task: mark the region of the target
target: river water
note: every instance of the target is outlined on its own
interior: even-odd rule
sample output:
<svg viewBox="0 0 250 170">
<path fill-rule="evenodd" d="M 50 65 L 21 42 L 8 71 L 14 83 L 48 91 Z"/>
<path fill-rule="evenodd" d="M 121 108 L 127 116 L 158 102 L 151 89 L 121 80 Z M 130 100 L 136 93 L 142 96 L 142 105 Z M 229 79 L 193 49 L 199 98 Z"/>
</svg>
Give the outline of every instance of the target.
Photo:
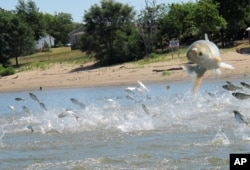
<svg viewBox="0 0 250 170">
<path fill-rule="evenodd" d="M 221 88 L 227 82 L 220 80 L 203 82 L 199 92 L 193 96 L 191 92 L 192 86 L 191 82 L 184 83 L 158 84 L 145 84 L 149 91 L 141 88 L 126 90 L 127 86 L 49 90 L 6 93 L 0 93 L 0 169 L 88 169 L 162 169 L 229 169 L 229 153 L 250 153 L 250 127 L 235 120 L 233 110 L 237 110 L 247 118 L 250 117 L 250 100 L 240 100 L 235 98 L 231 92 Z M 45 106 L 47 110 L 41 107 L 39 103 L 30 97 L 29 93 L 33 93 Z M 71 102 L 72 97 L 83 105 Z M 25 99 L 25 101 L 15 101 L 17 97 Z M 29 109 L 30 113 L 24 111 L 23 106 Z M 11 110 L 7 106 L 13 106 L 16 111 Z M 139 87 L 137 82 L 130 87 Z M 239 85 L 240 80 L 232 82 Z M 246 88 L 243 92 L 249 92 Z M 66 109 L 71 109 L 67 113 Z"/>
</svg>

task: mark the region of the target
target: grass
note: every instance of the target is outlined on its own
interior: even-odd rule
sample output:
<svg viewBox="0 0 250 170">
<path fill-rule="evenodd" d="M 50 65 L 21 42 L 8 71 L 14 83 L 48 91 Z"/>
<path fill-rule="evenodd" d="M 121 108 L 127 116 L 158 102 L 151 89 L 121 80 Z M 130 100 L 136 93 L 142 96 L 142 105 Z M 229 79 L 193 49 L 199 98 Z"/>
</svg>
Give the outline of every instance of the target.
<svg viewBox="0 0 250 170">
<path fill-rule="evenodd" d="M 78 50 L 73 50 L 71 51 L 70 47 L 63 47 L 61 48 L 52 48 L 51 51 L 47 52 L 41 52 L 26 56 L 23 56 L 18 58 L 20 67 L 19 70 L 21 71 L 26 70 L 39 69 L 44 70 L 48 68 L 52 65 L 56 63 L 60 63 L 77 64 L 83 64 L 88 62 L 93 61 L 93 58 L 88 57 L 86 54 Z M 14 66 L 15 64 L 15 60 L 11 58 L 11 62 Z"/>
<path fill-rule="evenodd" d="M 139 65 L 143 65 L 142 66 L 147 64 L 161 62 L 177 60 L 184 61 L 188 60 L 186 58 L 186 47 L 183 47 L 178 50 L 176 50 L 172 52 L 164 54 L 154 54 L 147 58 L 136 61 L 135 63 Z M 179 54 L 179 59 L 178 57 Z"/>
<path fill-rule="evenodd" d="M 95 59 L 87 56 L 87 55 L 79 50 L 73 50 L 72 51 L 70 47 L 64 47 L 60 48 L 52 48 L 51 51 L 47 52 L 41 52 L 26 56 L 19 57 L 19 71 L 38 69 L 43 70 L 47 69 L 53 65 L 57 63 L 80 64 L 80 65 L 84 64 L 88 62 L 95 61 Z M 150 57 L 136 61 L 133 63 L 143 67 L 148 64 L 152 63 L 163 62 L 169 61 L 178 60 L 182 62 L 186 62 L 187 61 L 186 54 L 187 47 L 182 47 L 178 50 L 176 50 L 172 52 L 161 54 L 156 54 L 154 53 L 150 55 Z M 232 48 L 223 49 L 219 49 L 222 53 L 230 50 L 236 50 L 240 48 L 250 48 L 250 43 L 249 45 L 248 40 L 243 40 L 245 41 L 240 41 L 236 42 L 236 46 Z M 15 66 L 15 59 L 11 59 L 11 63 Z M 171 73 L 167 73 L 163 72 L 162 75 L 165 76 L 169 75 Z M 179 59 L 178 57 L 179 54 Z"/>
<path fill-rule="evenodd" d="M 167 71 L 163 71 L 162 74 L 162 76 L 168 76 L 172 73 L 168 71 Z"/>
</svg>

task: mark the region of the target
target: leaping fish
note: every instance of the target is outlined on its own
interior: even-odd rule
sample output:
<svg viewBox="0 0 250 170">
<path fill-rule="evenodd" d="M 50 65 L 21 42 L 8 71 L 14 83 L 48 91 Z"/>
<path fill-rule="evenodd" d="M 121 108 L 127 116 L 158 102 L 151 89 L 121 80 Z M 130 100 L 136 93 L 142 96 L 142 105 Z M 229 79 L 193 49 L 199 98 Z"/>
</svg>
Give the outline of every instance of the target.
<svg viewBox="0 0 250 170">
<path fill-rule="evenodd" d="M 8 108 L 14 112 L 16 115 L 16 110 L 14 106 L 10 105 L 8 105 Z"/>
<path fill-rule="evenodd" d="M 31 133 L 35 131 L 34 130 L 32 126 L 31 125 L 27 125 L 27 129 L 31 130 Z"/>
<path fill-rule="evenodd" d="M 216 70 L 216 72 L 220 75 L 221 73 L 220 68 L 230 69 L 234 69 L 234 67 L 221 61 L 221 56 L 218 48 L 213 42 L 209 41 L 207 34 L 205 34 L 205 40 L 198 40 L 191 44 L 187 51 L 187 56 L 188 60 L 189 60 L 195 64 L 195 65 L 186 64 L 182 65 L 182 68 L 190 74 L 191 73 L 196 73 L 196 78 L 195 83 L 193 89 L 193 93 L 197 92 L 200 86 L 205 73 L 208 70 Z"/>
<path fill-rule="evenodd" d="M 148 109 L 145 104 L 142 104 L 142 107 L 145 113 L 150 114 L 149 110 Z"/>
<path fill-rule="evenodd" d="M 25 101 L 25 99 L 20 97 L 16 97 L 15 100 L 18 101 Z"/>
<path fill-rule="evenodd" d="M 144 91 L 149 92 L 149 90 L 141 81 L 137 81 L 137 82 L 139 86 L 137 89 L 138 90 L 142 89 L 140 90 Z"/>
<path fill-rule="evenodd" d="M 25 106 L 22 106 L 23 111 L 27 113 L 27 114 L 31 114 L 30 110 Z"/>
<path fill-rule="evenodd" d="M 250 98 L 250 95 L 248 94 L 237 92 L 231 94 L 238 99 L 243 100 Z"/>
<path fill-rule="evenodd" d="M 59 118 L 63 118 L 69 115 L 71 115 L 75 117 L 75 118 L 77 122 L 79 118 L 80 117 L 76 115 L 73 111 L 74 110 L 66 109 L 66 111 L 59 114 L 58 117 Z"/>
<path fill-rule="evenodd" d="M 46 111 L 47 111 L 47 109 L 44 103 L 40 102 L 39 104 L 42 109 Z"/>
<path fill-rule="evenodd" d="M 242 88 L 237 86 L 233 84 L 225 84 L 227 85 L 223 85 L 222 87 L 227 90 L 232 91 L 241 90 Z"/>
<path fill-rule="evenodd" d="M 81 102 L 74 98 L 69 99 L 71 100 L 71 102 L 79 106 L 83 109 L 85 109 L 86 105 L 85 107 L 85 104 L 81 103 Z"/>
<path fill-rule="evenodd" d="M 244 82 L 240 82 L 241 85 L 246 88 L 250 89 L 250 84 L 248 84 Z"/>
<path fill-rule="evenodd" d="M 29 95 L 33 100 L 38 102 L 39 103 L 40 103 L 39 98 L 38 100 L 37 96 L 30 92 Z"/>
<path fill-rule="evenodd" d="M 240 123 L 246 123 L 244 124 L 248 125 L 248 122 L 245 120 L 243 115 L 239 112 L 235 110 L 233 111 L 234 113 L 235 119 Z"/>
</svg>

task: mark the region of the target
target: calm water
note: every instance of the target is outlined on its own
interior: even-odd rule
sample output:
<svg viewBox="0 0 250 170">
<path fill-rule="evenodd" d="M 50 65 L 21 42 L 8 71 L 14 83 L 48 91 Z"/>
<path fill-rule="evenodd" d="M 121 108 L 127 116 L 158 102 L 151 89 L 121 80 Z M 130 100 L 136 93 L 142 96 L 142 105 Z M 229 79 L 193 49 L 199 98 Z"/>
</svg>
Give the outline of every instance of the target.
<svg viewBox="0 0 250 170">
<path fill-rule="evenodd" d="M 225 90 L 221 87 L 226 82 L 218 80 L 211 82 L 204 82 L 198 94 L 191 95 L 192 82 L 173 84 L 145 84 L 149 90 L 140 92 L 135 90 L 131 92 L 126 92 L 126 86 L 91 88 L 33 91 L 9 93 L 0 93 L 0 169 L 108 169 L 229 169 L 229 153 L 250 153 L 250 127 L 236 121 L 233 114 L 234 109 L 240 111 L 245 117 L 249 117 L 250 100 L 239 100 L 233 97 L 231 92 Z M 35 94 L 41 102 L 45 104 L 47 111 L 40 107 L 39 103 L 31 99 L 29 92 Z M 73 109 L 72 113 L 62 118 L 57 117 L 62 113 L 66 113 L 65 109 Z M 72 97 L 85 104 L 84 108 L 71 102 Z M 31 113 L 23 112 L 22 106 L 27 106 Z M 26 101 L 16 101 L 15 97 L 23 97 Z M 8 105 L 15 106 L 16 113 L 9 109 Z M 238 86 L 240 81 L 231 81 Z M 250 92 L 245 88 L 245 92 Z"/>
</svg>

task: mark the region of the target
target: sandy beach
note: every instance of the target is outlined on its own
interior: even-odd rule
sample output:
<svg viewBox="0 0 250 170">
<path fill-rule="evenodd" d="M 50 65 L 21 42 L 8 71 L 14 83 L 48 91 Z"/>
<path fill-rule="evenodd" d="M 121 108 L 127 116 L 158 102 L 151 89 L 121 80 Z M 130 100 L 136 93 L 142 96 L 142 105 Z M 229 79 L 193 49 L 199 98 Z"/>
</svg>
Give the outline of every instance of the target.
<svg viewBox="0 0 250 170">
<path fill-rule="evenodd" d="M 64 88 L 87 87 L 107 86 L 114 85 L 134 85 L 138 80 L 145 83 L 160 82 L 164 82 L 167 84 L 171 82 L 176 82 L 191 81 L 191 77 L 181 69 L 181 64 L 184 64 L 180 60 L 176 59 L 170 61 L 154 63 L 144 65 L 140 65 L 132 63 L 127 63 L 108 67 L 94 68 L 93 65 L 95 63 L 90 63 L 83 65 L 59 64 L 50 65 L 46 70 L 33 70 L 18 72 L 14 75 L 3 77 L 0 78 L 0 92 L 22 91 L 39 90 L 41 86 L 43 89 Z M 250 55 L 242 54 L 232 51 L 222 52 L 222 60 L 227 63 L 233 65 L 235 69 L 231 70 L 222 69 L 220 78 L 228 80 L 233 79 L 245 79 L 248 81 L 250 70 Z M 208 80 L 218 78 L 218 75 L 213 71 L 208 71 L 203 78 Z M 161 72 L 165 70 L 169 72 Z"/>
</svg>

